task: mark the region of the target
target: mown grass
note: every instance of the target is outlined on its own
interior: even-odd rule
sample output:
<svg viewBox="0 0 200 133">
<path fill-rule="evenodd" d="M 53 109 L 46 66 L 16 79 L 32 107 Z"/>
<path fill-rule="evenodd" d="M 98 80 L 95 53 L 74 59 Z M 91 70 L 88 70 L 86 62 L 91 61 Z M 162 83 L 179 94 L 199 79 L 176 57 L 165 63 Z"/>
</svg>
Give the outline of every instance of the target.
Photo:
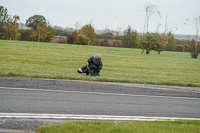
<svg viewBox="0 0 200 133">
<path fill-rule="evenodd" d="M 113 122 L 93 121 L 87 121 L 85 122 L 73 122 L 64 124 L 49 126 L 41 127 L 37 129 L 36 130 L 37 133 L 199 133 L 200 131 L 200 121 L 156 121 L 150 122 L 146 121 L 118 122 Z"/>
<path fill-rule="evenodd" d="M 104 47 L 61 44 L 40 43 L 32 42 L 12 41 L 8 41 L 0 40 L 0 75 L 5 76 L 21 76 L 25 77 L 48 78 L 66 79 L 83 80 L 101 81 L 118 82 L 137 83 L 152 84 L 169 85 L 184 86 L 200 86 L 200 59 L 192 59 L 188 53 L 172 52 L 162 52 L 160 55 L 155 52 L 151 52 L 150 55 L 142 54 L 140 49 L 118 48 Z M 100 77 L 94 77 L 86 76 L 83 74 L 79 74 L 76 72 L 78 68 L 84 66 L 86 63 L 88 58 L 99 52 L 102 56 L 103 66 Z"/>
</svg>

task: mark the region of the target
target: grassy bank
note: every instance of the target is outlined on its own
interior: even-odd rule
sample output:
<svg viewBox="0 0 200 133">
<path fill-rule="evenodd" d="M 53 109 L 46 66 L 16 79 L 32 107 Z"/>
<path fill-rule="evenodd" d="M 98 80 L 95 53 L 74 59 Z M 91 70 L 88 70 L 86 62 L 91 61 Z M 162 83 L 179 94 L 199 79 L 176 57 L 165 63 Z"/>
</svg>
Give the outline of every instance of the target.
<svg viewBox="0 0 200 133">
<path fill-rule="evenodd" d="M 89 46 L 56 44 L 44 43 L 26 42 L 16 41 L 6 41 L 0 40 L 0 75 L 5 76 L 20 76 L 27 77 L 50 78 L 66 79 L 85 80 L 101 81 L 120 82 L 137 83 L 141 83 L 183 86 L 200 86 L 200 59 L 192 59 L 188 53 L 168 52 L 162 52 L 160 55 L 155 52 L 151 52 L 150 55 L 142 54 L 140 49 L 116 48 L 105 47 Z M 85 65 L 88 58 L 96 53 L 100 53 L 102 55 L 103 67 L 100 77 L 90 77 L 83 75 L 78 74 L 76 71 L 79 67 L 81 67 Z"/>
<path fill-rule="evenodd" d="M 102 122 L 89 121 L 85 122 L 75 122 L 57 125 L 51 126 L 41 127 L 37 129 L 37 133 L 199 133 L 200 131 L 200 121 L 164 121 L 158 122 L 160 121 L 148 122 L 140 122 L 142 121 L 136 122 Z"/>
</svg>

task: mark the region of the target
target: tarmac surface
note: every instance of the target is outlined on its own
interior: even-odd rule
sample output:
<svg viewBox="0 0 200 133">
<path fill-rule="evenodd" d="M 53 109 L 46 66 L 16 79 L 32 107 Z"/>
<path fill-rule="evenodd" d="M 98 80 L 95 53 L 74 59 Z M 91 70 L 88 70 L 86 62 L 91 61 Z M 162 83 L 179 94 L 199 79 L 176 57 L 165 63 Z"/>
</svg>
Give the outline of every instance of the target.
<svg viewBox="0 0 200 133">
<path fill-rule="evenodd" d="M 117 116 L 121 117 L 125 116 L 130 117 L 136 116 L 155 117 L 169 117 L 166 119 L 183 118 L 196 118 L 200 119 L 200 87 L 181 87 L 173 86 L 153 85 L 139 84 L 119 83 L 80 81 L 69 80 L 47 79 L 28 78 L 16 77 L 0 77 L 0 113 L 23 113 L 46 114 L 58 114 L 63 115 L 67 114 L 86 115 L 96 115 L 96 117 L 102 115 Z M 81 120 L 82 116 L 81 116 L 76 119 L 46 119 L 34 118 L 0 117 L 0 133 L 31 133 L 38 127 L 44 125 L 55 124 L 74 121 L 75 120 Z M 88 117 L 83 120 L 87 120 Z"/>
</svg>

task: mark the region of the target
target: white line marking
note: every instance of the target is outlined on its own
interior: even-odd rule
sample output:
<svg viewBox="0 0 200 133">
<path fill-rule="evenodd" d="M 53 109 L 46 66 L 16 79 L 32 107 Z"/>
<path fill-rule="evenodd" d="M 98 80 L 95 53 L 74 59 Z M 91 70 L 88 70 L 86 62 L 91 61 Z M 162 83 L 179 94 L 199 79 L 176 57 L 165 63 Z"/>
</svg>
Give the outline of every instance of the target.
<svg viewBox="0 0 200 133">
<path fill-rule="evenodd" d="M 53 90 L 41 89 L 25 88 L 18 88 L 4 87 L 0 87 L 0 89 L 13 90 L 18 90 L 29 91 L 33 91 L 48 92 L 54 92 L 69 93 L 74 93 L 85 94 L 89 94 L 104 95 L 119 96 L 123 96 L 138 97 L 144 97 L 155 98 L 159 98 L 174 99 L 181 99 L 192 100 L 196 99 L 200 100 L 200 98 L 184 97 L 176 97 L 164 96 L 160 96 L 144 95 L 128 94 L 122 94 L 114 93 L 110 93 L 94 92 L 89 92 L 77 91 L 73 91 L 57 90 Z"/>
<path fill-rule="evenodd" d="M 103 115 L 84 115 L 66 114 L 43 114 L 25 113 L 0 113 L 0 118 L 10 118 L 33 119 L 64 119 L 81 120 L 105 120 L 128 121 L 157 121 L 176 120 L 200 120 L 200 118 L 187 118 L 169 117 L 155 117 L 137 116 L 121 116 Z"/>
</svg>

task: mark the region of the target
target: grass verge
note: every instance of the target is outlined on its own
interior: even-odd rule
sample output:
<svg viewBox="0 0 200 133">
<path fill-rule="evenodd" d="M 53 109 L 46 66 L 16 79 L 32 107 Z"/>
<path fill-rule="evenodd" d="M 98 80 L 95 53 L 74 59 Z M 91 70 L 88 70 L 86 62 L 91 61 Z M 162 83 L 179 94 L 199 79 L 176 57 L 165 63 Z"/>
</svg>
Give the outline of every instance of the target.
<svg viewBox="0 0 200 133">
<path fill-rule="evenodd" d="M 88 121 L 84 122 L 75 122 L 57 125 L 41 127 L 37 129 L 36 130 L 37 133 L 199 133 L 200 131 L 200 121 L 153 121 L 151 122 L 147 121 L 119 122 L 111 122 L 93 121 Z"/>
<path fill-rule="evenodd" d="M 42 43 L 31 42 L 13 41 L 8 41 L 0 40 L 0 76 L 20 76 L 25 77 L 48 78 L 65 79 L 80 80 L 101 81 L 118 82 L 137 83 L 152 84 L 167 85 L 200 87 L 200 59 L 192 59 L 188 53 L 172 52 L 162 52 L 160 55 L 155 52 L 152 52 L 148 55 L 140 53 L 142 51 L 138 49 L 120 48 L 103 47 L 93 46 L 88 46 L 60 44 Z M 79 67 L 86 65 L 87 59 L 97 53 L 99 53 L 102 55 L 103 67 L 100 77 L 94 77 L 86 76 L 83 74 L 79 74 L 76 72 Z"/>
</svg>

